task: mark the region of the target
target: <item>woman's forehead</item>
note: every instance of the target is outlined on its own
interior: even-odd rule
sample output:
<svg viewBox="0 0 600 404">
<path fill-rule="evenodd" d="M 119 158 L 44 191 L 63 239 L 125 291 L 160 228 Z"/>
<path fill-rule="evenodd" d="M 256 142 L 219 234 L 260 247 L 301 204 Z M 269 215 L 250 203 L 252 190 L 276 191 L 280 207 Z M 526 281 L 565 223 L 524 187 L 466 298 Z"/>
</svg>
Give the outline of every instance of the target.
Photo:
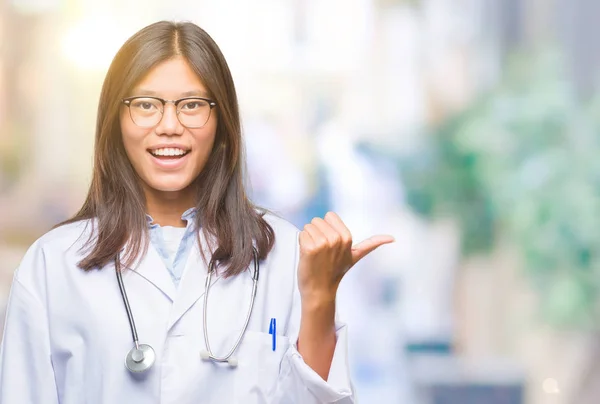
<svg viewBox="0 0 600 404">
<path fill-rule="evenodd" d="M 134 95 L 144 95 L 177 98 L 191 96 L 195 96 L 208 97 L 208 91 L 204 84 L 185 59 L 181 57 L 177 57 L 163 62 L 152 68 L 139 82 L 134 88 Z"/>
</svg>

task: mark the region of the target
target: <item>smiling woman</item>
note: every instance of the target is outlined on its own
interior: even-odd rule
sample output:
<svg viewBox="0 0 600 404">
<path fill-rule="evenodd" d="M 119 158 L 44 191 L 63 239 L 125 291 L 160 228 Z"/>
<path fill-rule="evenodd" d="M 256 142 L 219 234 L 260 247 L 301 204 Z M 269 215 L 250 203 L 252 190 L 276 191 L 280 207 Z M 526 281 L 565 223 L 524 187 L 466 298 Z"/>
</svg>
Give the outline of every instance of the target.
<svg viewBox="0 0 600 404">
<path fill-rule="evenodd" d="M 131 92 L 140 95 L 126 98 L 120 114 L 120 122 L 125 150 L 130 161 L 143 182 L 147 200 L 160 198 L 160 192 L 179 192 L 178 198 L 184 200 L 187 205 L 192 206 L 195 200 L 194 189 L 187 186 L 197 178 L 207 162 L 215 141 L 218 113 L 212 113 L 215 102 L 207 98 L 189 97 L 184 96 L 189 93 L 208 94 L 205 86 L 194 72 L 185 58 L 177 56 L 160 64 L 150 71 Z M 168 101 L 148 94 L 154 94 L 177 101 Z"/>
<path fill-rule="evenodd" d="M 242 176 L 244 164 L 237 97 L 230 71 L 217 45 L 205 31 L 191 23 L 158 22 L 143 29 L 126 41 L 110 65 L 101 93 L 97 121 L 92 181 L 86 200 L 78 213 L 36 241 L 29 249 L 15 273 L 0 356 L 0 403 L 7 404 L 212 403 L 354 403 L 354 394 L 347 367 L 346 326 L 335 320 L 337 290 L 343 276 L 356 262 L 381 245 L 393 241 L 391 237 L 377 236 L 353 246 L 350 232 L 334 212 L 315 219 L 300 231 L 284 220 L 255 206 L 247 197 Z"/>
<path fill-rule="evenodd" d="M 95 168 L 88 198 L 79 213 L 67 223 L 94 218 L 99 221 L 96 239 L 88 244 L 92 251 L 80 263 L 85 270 L 103 266 L 129 241 L 133 246 L 125 252 L 125 265 L 129 265 L 144 253 L 144 236 L 147 226 L 145 214 L 150 215 L 155 223 L 165 226 L 187 226 L 180 214 L 195 206 L 194 224 L 203 234 L 213 251 L 211 258 L 221 263 L 221 268 L 228 276 L 239 273 L 249 266 L 253 256 L 252 249 L 255 245 L 262 260 L 273 246 L 273 230 L 247 198 L 229 196 L 246 194 L 242 187 L 241 134 L 236 92 L 228 66 L 217 45 L 207 33 L 192 24 L 159 23 L 144 28 L 126 42 L 116 55 L 107 74 L 101 95 L 96 138 Z M 190 152 L 181 158 L 165 160 L 152 154 L 152 149 L 163 149 L 160 154 L 166 154 L 175 148 Z"/>
</svg>

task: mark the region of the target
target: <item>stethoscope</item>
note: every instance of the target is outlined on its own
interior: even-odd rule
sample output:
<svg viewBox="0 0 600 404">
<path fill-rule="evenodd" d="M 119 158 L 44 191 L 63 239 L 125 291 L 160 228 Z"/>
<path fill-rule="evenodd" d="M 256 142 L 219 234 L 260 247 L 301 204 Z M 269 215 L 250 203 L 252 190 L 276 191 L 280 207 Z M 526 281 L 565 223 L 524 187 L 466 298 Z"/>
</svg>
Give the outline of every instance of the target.
<svg viewBox="0 0 600 404">
<path fill-rule="evenodd" d="M 233 346 L 227 354 L 221 357 L 214 355 L 210 347 L 207 326 L 207 309 L 208 297 L 212 275 L 214 271 L 214 263 L 211 259 L 209 266 L 205 284 L 203 315 L 203 324 L 205 344 L 205 349 L 200 352 L 200 356 L 203 360 L 222 363 L 227 362 L 230 367 L 235 368 L 238 363 L 237 358 L 233 355 L 239 346 L 248 326 L 254 305 L 258 282 L 259 274 L 259 264 L 257 251 L 253 247 L 253 257 L 254 269 L 252 277 L 253 283 L 250 304 L 242 330 Z M 121 295 L 123 300 L 129 323 L 134 346 L 128 353 L 125 360 L 125 365 L 128 370 L 134 373 L 141 373 L 147 371 L 154 365 L 156 358 L 156 354 L 153 348 L 147 344 L 140 344 L 135 323 L 132 312 L 123 282 L 119 257 L 115 258 L 115 269 Z"/>
</svg>

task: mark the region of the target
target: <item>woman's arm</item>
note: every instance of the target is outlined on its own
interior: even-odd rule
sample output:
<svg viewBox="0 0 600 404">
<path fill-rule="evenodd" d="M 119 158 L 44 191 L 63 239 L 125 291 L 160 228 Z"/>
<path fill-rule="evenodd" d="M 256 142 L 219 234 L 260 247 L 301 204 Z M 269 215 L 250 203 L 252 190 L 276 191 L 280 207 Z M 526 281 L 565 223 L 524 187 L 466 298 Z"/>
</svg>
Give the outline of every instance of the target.
<svg viewBox="0 0 600 404">
<path fill-rule="evenodd" d="M 50 352 L 48 321 L 46 310 L 39 297 L 19 280 L 18 270 L 14 277 L 8 301 L 3 337 L 0 347 L 0 404 L 59 404 Z M 35 265 L 34 259 L 36 254 L 30 249 L 20 266 Z"/>
<path fill-rule="evenodd" d="M 299 233 L 295 264 L 297 269 L 289 337 L 292 343 L 281 364 L 277 391 L 271 403 L 296 403 L 309 404 L 326 403 L 353 404 L 355 400 L 354 390 L 350 379 L 347 352 L 347 330 L 344 324 L 336 322 L 336 312 L 335 303 L 338 286 L 346 272 L 363 257 L 381 245 L 394 241 L 390 236 L 375 236 L 353 247 L 350 233 L 341 220 L 334 213 L 327 213 L 325 220 L 316 218 Z"/>
<path fill-rule="evenodd" d="M 357 262 L 383 244 L 392 242 L 393 238 L 389 236 L 375 236 L 358 244 L 353 246 L 352 235 L 340 218 L 335 213 L 329 212 L 324 219 L 316 218 L 305 226 L 299 237 L 300 257 L 298 267 L 298 285 L 301 297 L 301 326 L 299 335 L 298 348 L 307 364 L 326 381 L 336 343 L 335 336 L 335 303 L 338 287 L 343 277 Z"/>
<path fill-rule="evenodd" d="M 322 379 L 327 381 L 336 344 L 335 315 L 335 296 L 332 301 L 325 299 L 322 301 L 302 302 L 300 330 L 298 340 L 298 350 L 307 365 L 311 367 Z"/>
<path fill-rule="evenodd" d="M 268 402 L 272 404 L 317 404 L 326 403 L 355 404 L 354 389 L 351 382 L 347 351 L 347 327 L 335 319 L 335 307 L 331 306 L 321 308 L 315 307 L 313 313 L 308 312 L 308 305 L 303 307 L 296 281 L 287 336 L 290 340 L 290 345 L 282 360 L 276 390 Z"/>
</svg>

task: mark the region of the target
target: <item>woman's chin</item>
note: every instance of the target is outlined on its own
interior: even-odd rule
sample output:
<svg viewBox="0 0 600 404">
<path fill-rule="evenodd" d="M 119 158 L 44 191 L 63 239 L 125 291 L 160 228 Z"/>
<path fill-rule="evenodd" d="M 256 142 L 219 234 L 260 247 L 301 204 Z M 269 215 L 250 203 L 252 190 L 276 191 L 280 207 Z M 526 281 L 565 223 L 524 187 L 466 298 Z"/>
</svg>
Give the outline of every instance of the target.
<svg viewBox="0 0 600 404">
<path fill-rule="evenodd" d="M 187 190 L 191 182 L 185 181 L 166 181 L 162 182 L 151 182 L 148 184 L 152 191 L 157 192 L 163 193 L 167 193 L 171 192 L 175 193 Z"/>
</svg>

